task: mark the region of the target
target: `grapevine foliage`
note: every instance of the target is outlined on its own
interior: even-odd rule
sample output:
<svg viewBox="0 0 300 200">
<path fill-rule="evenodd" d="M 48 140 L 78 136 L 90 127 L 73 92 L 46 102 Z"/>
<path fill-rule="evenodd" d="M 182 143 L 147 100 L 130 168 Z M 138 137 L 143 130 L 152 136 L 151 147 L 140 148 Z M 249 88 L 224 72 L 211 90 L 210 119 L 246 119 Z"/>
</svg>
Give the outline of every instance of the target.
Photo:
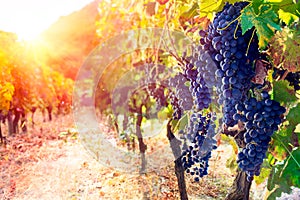
<svg viewBox="0 0 300 200">
<path fill-rule="evenodd" d="M 135 66 L 136 73 L 132 73 L 133 77 L 125 77 L 124 84 L 115 90 L 114 100 L 109 97 L 115 85 L 111 74 L 121 74 L 128 62 L 121 59 L 117 64 L 120 71 L 106 71 L 106 78 L 98 88 L 104 92 L 99 95 L 99 99 L 105 96 L 104 109 L 110 110 L 107 105 L 111 101 L 116 115 L 124 115 L 124 124 L 128 123 L 128 112 L 134 117 L 139 116 L 140 122 L 146 118 L 150 119 L 154 116 L 148 113 L 152 105 L 156 105 L 159 111 L 172 110 L 172 114 L 165 115 L 180 124 L 176 127 L 182 142 L 180 160 L 185 171 L 192 176 L 196 182 L 209 173 L 209 160 L 217 143 L 215 137 L 218 131 L 240 139 L 236 165 L 247 175 L 247 181 L 251 182 L 255 176 L 261 176 L 263 169 L 271 173 L 268 182 L 269 198 L 273 199 L 283 192 L 290 192 L 290 186 L 300 187 L 299 174 L 300 165 L 299 134 L 295 131 L 300 121 L 300 104 L 299 100 L 300 80 L 300 39 L 299 34 L 300 2 L 296 0 L 253 0 L 249 1 L 229 0 L 217 0 L 181 1 L 157 0 L 153 2 L 131 2 L 111 0 L 99 3 L 99 12 L 101 16 L 97 24 L 100 40 L 104 41 L 108 37 L 133 28 L 160 27 L 171 30 L 180 29 L 198 43 L 192 47 L 192 51 L 179 56 L 172 52 L 166 56 L 158 52 L 136 51 L 135 53 L 148 59 L 157 56 L 155 63 L 165 56 L 169 67 L 182 68 L 170 77 L 164 65 L 151 64 L 141 70 Z M 24 114 L 37 108 L 43 109 L 62 106 L 64 104 L 70 105 L 73 82 L 49 67 L 35 61 L 33 53 L 17 41 L 16 35 L 0 31 L 0 66 L 2 71 L 0 75 L 0 115 L 3 116 L 12 111 L 24 111 Z M 123 2 L 122 9 L 116 8 L 119 3 Z M 167 60 L 173 56 L 178 62 Z M 128 103 L 123 101 L 130 98 Z M 164 77 L 159 79 L 159 74 Z M 216 118 L 221 115 L 221 120 Z"/>
<path fill-rule="evenodd" d="M 267 177 L 269 172 L 273 173 L 274 169 L 281 171 L 290 169 L 290 167 L 282 167 L 279 161 L 291 159 L 284 164 L 300 167 L 294 158 L 298 153 L 299 140 L 295 130 L 300 120 L 298 115 L 299 109 L 299 35 L 299 2 L 294 0 L 254 0 L 250 1 L 222 0 L 213 1 L 207 0 L 201 0 L 196 2 L 170 1 L 158 1 L 157 8 L 146 6 L 147 14 L 152 17 L 147 21 L 143 15 L 139 20 L 139 28 L 153 23 L 159 27 L 163 24 L 165 28 L 169 30 L 182 29 L 185 34 L 198 42 L 192 48 L 192 52 L 171 52 L 168 56 L 175 57 L 178 62 L 171 62 L 165 57 L 167 65 L 180 70 L 173 74 L 169 81 L 168 88 L 159 89 L 158 84 L 148 89 L 148 95 L 152 95 L 161 106 L 172 106 L 173 114 L 168 116 L 173 120 L 174 130 L 178 132 L 182 142 L 182 153 L 180 158 L 187 173 L 193 176 L 195 181 L 208 174 L 209 159 L 212 151 L 216 146 L 215 136 L 218 131 L 234 137 L 238 141 L 239 149 L 237 161 L 240 170 L 247 174 L 247 179 L 250 183 L 254 178 Z M 275 188 L 284 177 L 272 179 L 268 185 L 270 190 Z M 297 181 L 287 181 L 282 188 L 293 185 L 300 186 Z M 222 116 L 220 120 L 215 118 L 220 112 Z M 289 172 L 280 174 L 288 176 Z M 135 13 L 140 15 L 141 9 Z M 126 15 L 122 11 L 121 16 Z M 288 191 L 283 189 L 278 191 Z"/>
</svg>

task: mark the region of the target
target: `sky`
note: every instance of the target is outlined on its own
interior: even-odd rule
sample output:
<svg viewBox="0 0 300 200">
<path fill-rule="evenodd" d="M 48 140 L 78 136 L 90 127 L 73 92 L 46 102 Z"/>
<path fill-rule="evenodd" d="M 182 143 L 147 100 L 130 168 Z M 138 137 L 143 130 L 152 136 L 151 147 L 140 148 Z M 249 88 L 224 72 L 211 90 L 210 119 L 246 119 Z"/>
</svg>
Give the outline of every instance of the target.
<svg viewBox="0 0 300 200">
<path fill-rule="evenodd" d="M 45 30 L 61 16 L 67 15 L 82 8 L 94 0 L 0 0 L 0 30 L 9 32 L 13 32 L 18 35 L 20 39 L 28 40 L 32 40 L 36 38 L 39 34 Z"/>
</svg>

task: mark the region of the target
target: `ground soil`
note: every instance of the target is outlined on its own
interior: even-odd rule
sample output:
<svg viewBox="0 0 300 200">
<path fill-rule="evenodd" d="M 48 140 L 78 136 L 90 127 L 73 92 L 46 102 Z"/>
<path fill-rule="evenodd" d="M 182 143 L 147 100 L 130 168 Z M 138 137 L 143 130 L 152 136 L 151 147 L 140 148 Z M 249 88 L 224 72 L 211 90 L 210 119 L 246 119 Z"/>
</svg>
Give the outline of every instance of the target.
<svg viewBox="0 0 300 200">
<path fill-rule="evenodd" d="M 83 147 L 82 142 L 78 136 L 75 129 L 72 116 L 69 115 L 65 116 L 60 116 L 52 121 L 44 123 L 36 123 L 35 128 L 30 128 L 27 134 L 18 134 L 12 137 L 7 137 L 6 145 L 0 146 L 0 170 L 1 174 L 0 189 L 0 199 L 41 199 L 45 200 L 64 199 L 174 199 L 179 199 L 177 185 L 172 162 L 168 163 L 163 167 L 154 171 L 150 171 L 143 174 L 122 172 L 110 167 L 104 166 L 96 159 Z M 226 162 L 233 152 L 232 146 L 223 142 L 214 153 L 210 162 L 210 166 L 209 175 L 198 182 L 194 182 L 192 178 L 186 175 L 187 188 L 190 199 L 224 199 L 228 189 L 232 183 L 235 174 L 230 169 L 226 168 Z M 263 192 L 263 187 L 256 187 L 251 194 L 251 199 L 260 199 Z M 158 145 L 156 140 L 153 144 L 150 140 L 145 140 L 148 146 L 150 151 L 154 149 L 153 145 Z"/>
</svg>

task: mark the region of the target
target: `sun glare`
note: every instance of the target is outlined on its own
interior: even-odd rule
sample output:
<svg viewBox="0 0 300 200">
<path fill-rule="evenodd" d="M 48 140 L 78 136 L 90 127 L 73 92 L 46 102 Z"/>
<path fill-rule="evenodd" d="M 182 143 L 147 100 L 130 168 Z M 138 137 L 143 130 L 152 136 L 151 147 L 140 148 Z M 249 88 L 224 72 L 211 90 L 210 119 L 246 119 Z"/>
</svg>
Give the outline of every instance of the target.
<svg viewBox="0 0 300 200">
<path fill-rule="evenodd" d="M 31 29 L 24 29 L 26 30 L 21 30 L 16 33 L 18 37 L 19 40 L 24 41 L 30 42 L 33 41 L 38 40 L 39 36 L 39 35 L 40 34 L 35 31 Z"/>
<path fill-rule="evenodd" d="M 81 8 L 93 0 L 63 0 L 65 1 L 57 0 L 48 1 L 34 0 L 28 0 L 24 1 L 16 0 L 9 0 L 2 3 L 0 7 L 0 30 L 8 32 L 13 32 L 17 34 L 19 39 L 25 41 L 30 41 L 35 40 L 38 36 L 42 32 L 48 29 L 50 25 L 56 21 L 60 16 L 64 16 L 69 14 Z"/>
</svg>

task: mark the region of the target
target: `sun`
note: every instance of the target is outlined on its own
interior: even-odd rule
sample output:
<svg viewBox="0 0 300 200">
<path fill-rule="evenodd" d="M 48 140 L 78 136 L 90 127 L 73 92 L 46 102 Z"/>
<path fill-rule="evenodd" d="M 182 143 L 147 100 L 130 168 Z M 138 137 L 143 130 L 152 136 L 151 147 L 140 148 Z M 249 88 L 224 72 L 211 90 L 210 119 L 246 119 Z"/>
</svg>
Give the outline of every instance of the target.
<svg viewBox="0 0 300 200">
<path fill-rule="evenodd" d="M 38 35 L 29 33 L 17 33 L 18 37 L 19 40 L 26 41 L 33 41 L 37 39 Z"/>
<path fill-rule="evenodd" d="M 28 42 L 33 41 L 38 39 L 40 35 L 40 30 L 37 26 L 37 28 L 29 27 L 19 27 L 17 31 L 16 29 L 16 33 L 17 35 L 19 40 L 23 41 L 27 41 Z"/>
<path fill-rule="evenodd" d="M 36 39 L 42 32 L 46 30 L 62 16 L 65 16 L 77 10 L 79 10 L 94 0 L 91 0 L 50 0 L 46 1 L 36 0 L 28 0 L 24 1 L 18 0 L 11 0 L 1 3 L 0 10 L 0 30 L 8 32 L 17 33 L 19 40 L 27 41 L 31 41 Z"/>
</svg>

